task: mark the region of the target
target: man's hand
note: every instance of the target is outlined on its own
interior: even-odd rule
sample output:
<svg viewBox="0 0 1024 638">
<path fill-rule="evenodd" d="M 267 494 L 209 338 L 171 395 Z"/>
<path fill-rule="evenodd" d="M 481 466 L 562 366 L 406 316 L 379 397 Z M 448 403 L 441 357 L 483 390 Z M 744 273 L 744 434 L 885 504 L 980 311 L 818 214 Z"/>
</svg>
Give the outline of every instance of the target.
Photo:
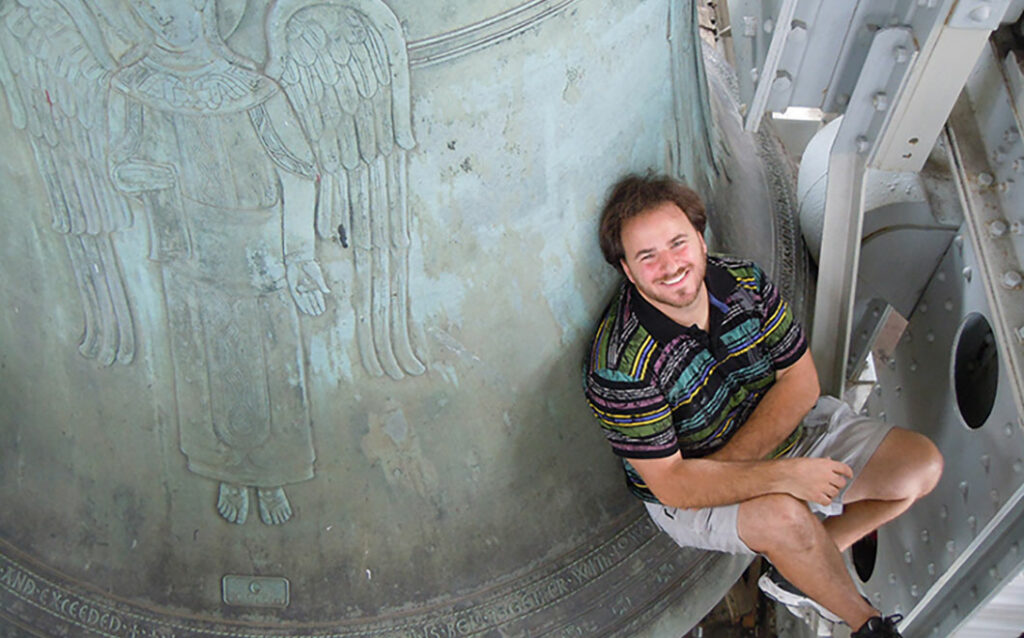
<svg viewBox="0 0 1024 638">
<path fill-rule="evenodd" d="M 799 499 L 825 506 L 829 505 L 853 476 L 853 471 L 847 464 L 827 458 L 794 458 L 775 461 L 782 475 L 779 480 L 779 491 L 787 493 Z"/>
</svg>

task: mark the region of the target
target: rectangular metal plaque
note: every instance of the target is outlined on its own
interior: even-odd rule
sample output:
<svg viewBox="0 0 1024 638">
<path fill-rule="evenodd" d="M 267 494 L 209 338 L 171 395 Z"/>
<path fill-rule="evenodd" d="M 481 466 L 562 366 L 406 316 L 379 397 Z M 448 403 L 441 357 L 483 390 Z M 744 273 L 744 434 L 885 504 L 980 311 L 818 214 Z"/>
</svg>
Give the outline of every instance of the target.
<svg viewBox="0 0 1024 638">
<path fill-rule="evenodd" d="M 222 597 L 225 604 L 236 606 L 274 607 L 283 608 L 289 605 L 289 582 L 286 578 L 280 577 L 251 576 L 237 575 L 225 575 L 222 579 Z"/>
</svg>

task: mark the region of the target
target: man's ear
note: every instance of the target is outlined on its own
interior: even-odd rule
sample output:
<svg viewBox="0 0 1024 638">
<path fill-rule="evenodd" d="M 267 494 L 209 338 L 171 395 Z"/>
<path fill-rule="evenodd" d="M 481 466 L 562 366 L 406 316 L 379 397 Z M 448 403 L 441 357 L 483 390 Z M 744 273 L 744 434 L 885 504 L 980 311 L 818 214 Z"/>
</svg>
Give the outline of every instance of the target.
<svg viewBox="0 0 1024 638">
<path fill-rule="evenodd" d="M 635 284 L 635 281 L 626 262 L 625 258 L 620 258 L 620 265 L 623 272 L 626 276 L 630 282 Z"/>
</svg>

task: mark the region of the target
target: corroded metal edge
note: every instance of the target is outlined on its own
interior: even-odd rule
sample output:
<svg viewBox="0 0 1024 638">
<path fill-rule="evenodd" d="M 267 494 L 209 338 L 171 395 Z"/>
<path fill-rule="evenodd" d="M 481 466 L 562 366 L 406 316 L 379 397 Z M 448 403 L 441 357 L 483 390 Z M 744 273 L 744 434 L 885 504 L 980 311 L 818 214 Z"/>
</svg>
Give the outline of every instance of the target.
<svg viewBox="0 0 1024 638">
<path fill-rule="evenodd" d="M 420 611 L 316 623 L 298 623 L 270 620 L 260 623 L 229 623 L 221 620 L 179 616 L 115 597 L 63 576 L 0 540 L 0 619 L 51 636 L 86 635 L 125 638 L 161 637 L 242 638 L 265 636 L 306 636 L 310 638 L 396 636 L 407 638 L 440 638 L 493 635 L 541 636 L 587 636 L 612 635 L 648 624 L 685 593 L 686 585 L 699 582 L 714 569 L 719 555 L 681 549 L 655 528 L 641 508 L 625 514 L 609 536 L 578 547 L 552 562 L 522 576 L 459 598 L 452 602 L 435 604 Z"/>
<path fill-rule="evenodd" d="M 468 54 L 519 34 L 558 14 L 577 2 L 579 0 L 531 0 L 497 15 L 445 33 L 409 42 L 408 49 L 410 68 L 426 66 Z"/>
</svg>

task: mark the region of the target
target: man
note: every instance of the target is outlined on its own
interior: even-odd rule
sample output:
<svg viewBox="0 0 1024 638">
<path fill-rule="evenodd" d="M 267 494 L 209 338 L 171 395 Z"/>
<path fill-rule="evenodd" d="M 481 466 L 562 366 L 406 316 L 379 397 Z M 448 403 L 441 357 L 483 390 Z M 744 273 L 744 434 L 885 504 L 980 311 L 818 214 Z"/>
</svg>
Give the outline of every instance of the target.
<svg viewBox="0 0 1024 638">
<path fill-rule="evenodd" d="M 606 310 L 589 353 L 585 383 L 586 396 L 616 454 L 622 458 L 630 490 L 645 502 L 652 519 L 681 546 L 765 556 L 775 568 L 761 580 L 762 590 L 789 605 L 808 605 L 857 629 L 851 637 L 897 636 L 898 615 L 886 618 L 858 593 L 840 554 L 856 541 L 906 510 L 936 486 L 944 463 L 936 447 L 925 436 L 858 416 L 849 407 L 832 397 L 821 397 L 816 371 L 801 328 L 774 286 L 753 262 L 708 255 L 704 237 L 705 209 L 697 193 L 670 178 L 628 176 L 615 185 L 601 216 L 600 243 L 605 259 L 628 278 Z"/>
</svg>

